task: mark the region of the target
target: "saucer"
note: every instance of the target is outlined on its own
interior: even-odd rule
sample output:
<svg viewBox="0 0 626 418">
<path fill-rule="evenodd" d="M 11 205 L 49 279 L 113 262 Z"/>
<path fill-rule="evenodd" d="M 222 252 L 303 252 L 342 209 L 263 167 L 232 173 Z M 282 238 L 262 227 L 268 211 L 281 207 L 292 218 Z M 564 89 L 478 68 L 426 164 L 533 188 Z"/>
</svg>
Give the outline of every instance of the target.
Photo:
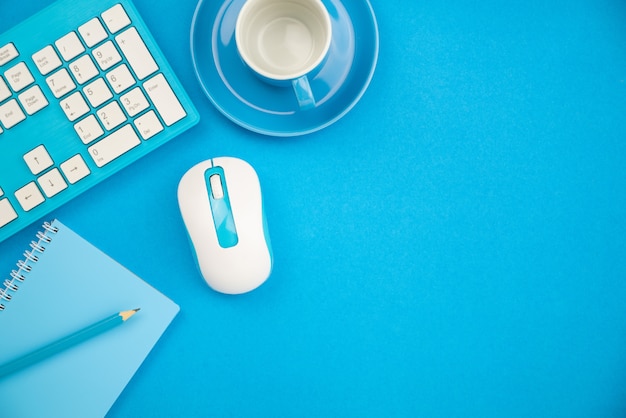
<svg viewBox="0 0 626 418">
<path fill-rule="evenodd" d="M 191 43 L 192 57 L 196 74 L 206 94 L 217 109 L 234 122 L 252 131 L 273 136 L 297 136 L 317 131 L 337 121 L 355 106 L 366 90 L 372 78 L 377 62 L 379 43 L 377 23 L 369 0 L 358 1 L 322 0 L 331 15 L 333 34 L 331 48 L 325 63 L 317 75 L 309 79 L 318 106 L 311 109 L 300 109 L 292 88 L 274 86 L 262 81 L 243 63 L 237 51 L 234 33 L 238 13 L 246 0 L 227 0 L 223 2 L 212 0 L 200 0 L 195 12 L 191 29 Z"/>
</svg>

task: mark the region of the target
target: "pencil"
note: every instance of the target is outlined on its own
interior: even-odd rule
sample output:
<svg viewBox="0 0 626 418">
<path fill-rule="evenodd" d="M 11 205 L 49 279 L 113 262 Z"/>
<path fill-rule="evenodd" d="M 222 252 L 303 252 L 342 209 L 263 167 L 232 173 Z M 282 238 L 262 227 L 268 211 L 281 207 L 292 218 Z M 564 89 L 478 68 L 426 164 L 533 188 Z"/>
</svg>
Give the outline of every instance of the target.
<svg viewBox="0 0 626 418">
<path fill-rule="evenodd" d="M 50 343 L 33 351 L 18 357 L 4 364 L 0 365 L 0 379 L 12 373 L 25 368 L 78 344 L 115 327 L 123 323 L 135 314 L 140 308 L 124 311 L 112 315 L 84 328 Z"/>
</svg>

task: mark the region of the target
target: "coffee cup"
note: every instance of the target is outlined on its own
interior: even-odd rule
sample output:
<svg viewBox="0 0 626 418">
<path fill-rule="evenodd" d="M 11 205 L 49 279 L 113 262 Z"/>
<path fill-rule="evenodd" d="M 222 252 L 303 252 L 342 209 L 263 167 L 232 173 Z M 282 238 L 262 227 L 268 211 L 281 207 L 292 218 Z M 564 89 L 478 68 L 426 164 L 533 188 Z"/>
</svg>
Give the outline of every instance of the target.
<svg viewBox="0 0 626 418">
<path fill-rule="evenodd" d="M 238 52 L 245 64 L 263 81 L 278 86 L 292 86 L 301 110 L 316 107 L 315 99 L 308 80 L 322 68 L 329 51 L 332 37 L 332 26 L 329 12 L 320 0 L 246 0 L 237 17 L 235 32 L 235 39 Z"/>
</svg>

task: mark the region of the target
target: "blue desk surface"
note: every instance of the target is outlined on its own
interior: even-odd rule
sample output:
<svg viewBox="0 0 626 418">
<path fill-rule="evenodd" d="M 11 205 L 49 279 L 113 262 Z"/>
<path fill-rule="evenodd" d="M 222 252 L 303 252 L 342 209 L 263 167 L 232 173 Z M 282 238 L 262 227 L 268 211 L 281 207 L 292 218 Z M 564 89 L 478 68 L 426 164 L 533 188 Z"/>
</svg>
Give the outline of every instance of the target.
<svg viewBox="0 0 626 418">
<path fill-rule="evenodd" d="M 379 63 L 371 86 L 357 106 L 343 119 L 320 132 L 296 138 L 267 137 L 244 130 L 221 115 L 205 97 L 194 74 L 189 51 L 189 30 L 196 0 L 134 1 L 203 116 L 199 125 L 52 214 L 180 304 L 180 314 L 109 413 L 111 417 L 237 416 L 620 417 L 626 413 L 626 5 L 620 0 L 437 2 L 372 0 L 381 36 Z M 185 171 L 200 160 L 225 155 L 243 158 L 256 167 L 264 189 L 268 219 L 275 255 L 275 267 L 269 282 L 249 295 L 230 297 L 211 292 L 196 272 L 176 202 L 176 185 Z M 0 32 L 32 14 L 52 0 L 36 0 L 0 5 Z M 8 272 L 36 229 L 36 225 L 0 244 L 1 269 Z"/>
</svg>

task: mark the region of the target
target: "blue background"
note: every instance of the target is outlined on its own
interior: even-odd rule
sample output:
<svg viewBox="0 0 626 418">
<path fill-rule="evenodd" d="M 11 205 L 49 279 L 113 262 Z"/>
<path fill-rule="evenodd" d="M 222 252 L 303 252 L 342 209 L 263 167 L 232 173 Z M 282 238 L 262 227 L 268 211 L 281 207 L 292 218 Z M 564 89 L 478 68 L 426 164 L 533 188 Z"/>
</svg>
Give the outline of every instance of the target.
<svg viewBox="0 0 626 418">
<path fill-rule="evenodd" d="M 230 122 L 206 99 L 194 74 L 189 51 L 189 30 L 196 0 L 134 2 L 202 115 L 200 124 L 52 214 L 177 302 L 183 309 L 109 413 L 111 417 L 150 416 L 346 416 L 617 417 L 626 415 L 626 8 L 622 0 L 517 1 L 372 1 L 381 33 L 379 63 L 371 85 L 358 105 L 340 121 L 317 133 L 295 138 L 275 138 L 252 133 Z M 271 280 L 250 294 L 233 298 L 210 291 L 196 271 L 177 206 L 175 187 L 186 170 L 199 161 L 222 155 L 244 158 L 256 168 L 262 183 L 275 259 Z M 0 6 L 0 32 L 53 1 L 33 0 Z M 39 226 L 33 225 L 0 245 L 1 269 L 8 272 Z"/>
</svg>

